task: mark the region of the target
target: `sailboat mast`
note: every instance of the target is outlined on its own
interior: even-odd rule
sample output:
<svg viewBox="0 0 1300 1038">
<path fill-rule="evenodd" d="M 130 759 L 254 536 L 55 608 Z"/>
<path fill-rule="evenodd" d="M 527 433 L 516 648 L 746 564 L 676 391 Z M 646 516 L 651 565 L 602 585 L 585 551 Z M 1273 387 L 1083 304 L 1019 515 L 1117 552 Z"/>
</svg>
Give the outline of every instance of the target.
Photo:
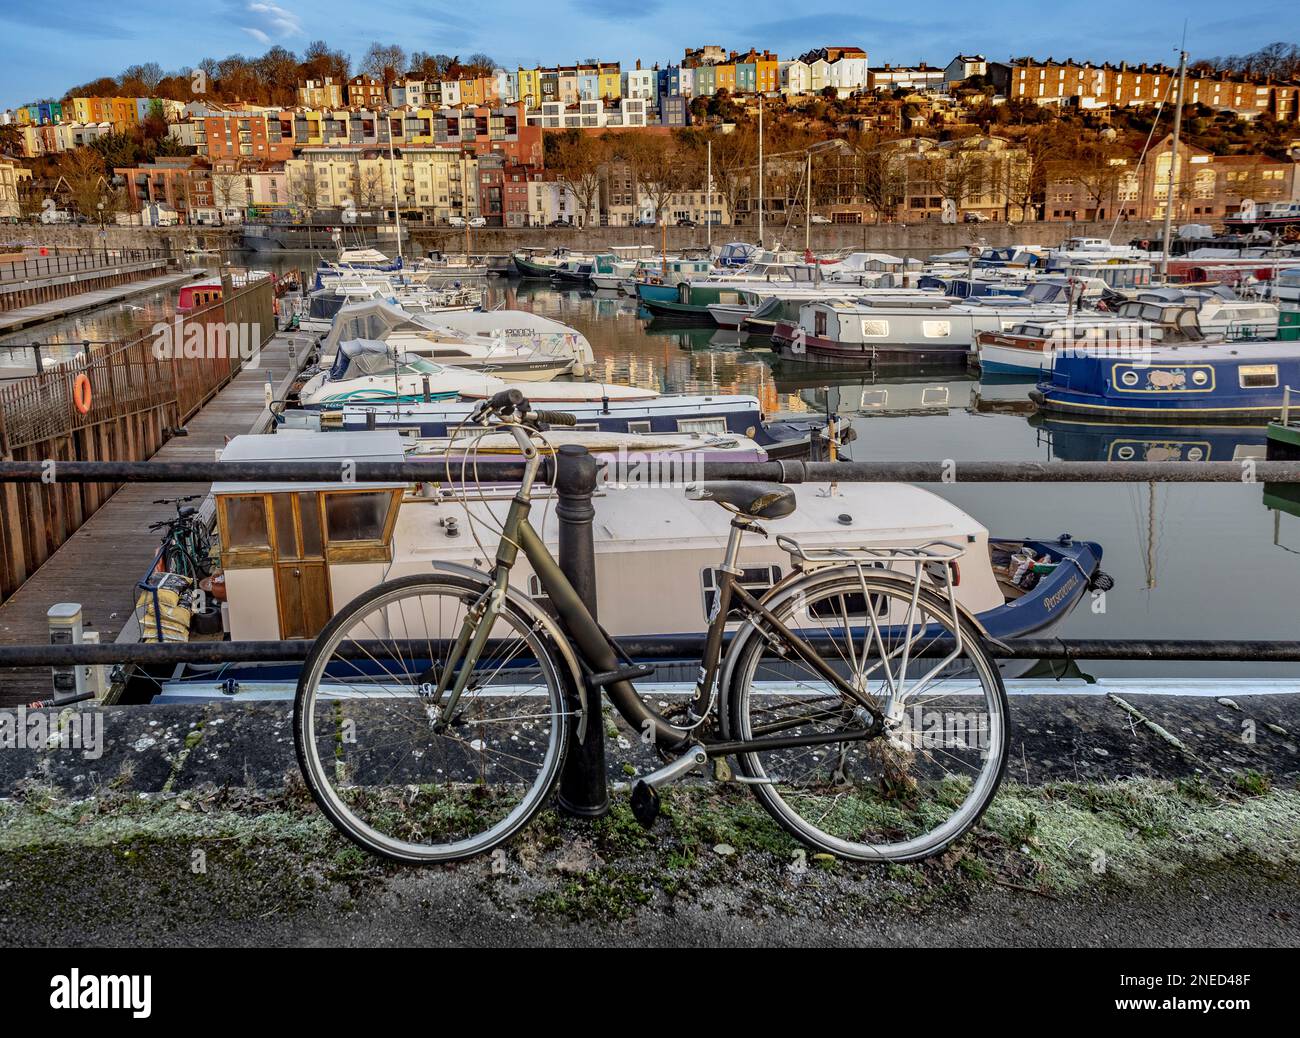
<svg viewBox="0 0 1300 1038">
<path fill-rule="evenodd" d="M 764 147 L 763 122 L 763 99 L 760 93 L 759 100 L 759 116 L 758 123 L 759 127 L 758 142 L 758 218 L 759 246 L 764 248 L 764 156 L 763 151 Z"/>
<path fill-rule="evenodd" d="M 394 224 L 397 242 L 397 256 L 400 261 L 403 257 L 399 204 L 397 188 L 397 177 L 394 154 L 392 123 L 390 118 L 389 123 L 388 146 L 390 165 L 390 178 L 393 192 Z"/>
<path fill-rule="evenodd" d="M 1179 155 L 1178 150 L 1181 126 L 1187 51 L 1181 49 L 1176 96 L 1174 121 L 1163 230 L 1161 269 L 1162 281 L 1168 284 L 1173 211 L 1176 204 L 1176 189 Z"/>
<path fill-rule="evenodd" d="M 706 242 L 711 252 L 712 242 L 712 206 L 713 202 L 711 148 L 711 140 L 706 142 Z"/>
</svg>

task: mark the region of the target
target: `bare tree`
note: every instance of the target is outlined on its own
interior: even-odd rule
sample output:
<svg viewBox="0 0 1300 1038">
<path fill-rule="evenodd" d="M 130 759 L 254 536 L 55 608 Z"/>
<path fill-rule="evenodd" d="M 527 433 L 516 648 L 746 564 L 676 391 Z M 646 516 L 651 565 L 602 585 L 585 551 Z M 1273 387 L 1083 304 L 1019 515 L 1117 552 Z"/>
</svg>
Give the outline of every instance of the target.
<svg viewBox="0 0 1300 1038">
<path fill-rule="evenodd" d="M 863 200 L 875 210 L 877 224 L 884 215 L 893 216 L 903 201 L 906 184 L 906 175 L 897 156 L 888 147 L 863 141 L 854 149 L 857 153 L 860 189 Z"/>
<path fill-rule="evenodd" d="M 375 79 L 384 81 L 385 88 L 389 86 L 406 70 L 406 54 L 403 48 L 395 44 L 384 45 L 374 41 L 370 46 L 362 60 L 361 71 Z"/>
<path fill-rule="evenodd" d="M 224 225 L 225 210 L 243 202 L 245 193 L 242 175 L 230 169 L 214 169 L 211 174 L 213 197 L 217 207 L 219 223 Z"/>
<path fill-rule="evenodd" d="M 673 137 L 656 134 L 628 133 L 621 135 L 617 143 L 617 149 L 623 158 L 631 164 L 634 181 L 652 203 L 656 225 L 663 222 L 664 212 L 675 196 L 688 190 L 696 182 L 696 167 L 688 151 Z"/>
<path fill-rule="evenodd" d="M 71 199 L 80 213 L 88 218 L 98 213 L 98 204 L 104 200 L 108 188 L 103 161 L 100 153 L 91 148 L 83 147 L 64 152 L 57 165 L 58 176 L 67 187 Z"/>
<path fill-rule="evenodd" d="M 562 134 L 546 135 L 546 167 L 554 171 L 558 180 L 570 190 L 583 212 L 584 225 L 590 225 L 592 209 L 597 200 L 601 184 L 601 171 L 611 152 L 608 141 L 603 137 L 598 138 L 573 128 Z"/>
</svg>

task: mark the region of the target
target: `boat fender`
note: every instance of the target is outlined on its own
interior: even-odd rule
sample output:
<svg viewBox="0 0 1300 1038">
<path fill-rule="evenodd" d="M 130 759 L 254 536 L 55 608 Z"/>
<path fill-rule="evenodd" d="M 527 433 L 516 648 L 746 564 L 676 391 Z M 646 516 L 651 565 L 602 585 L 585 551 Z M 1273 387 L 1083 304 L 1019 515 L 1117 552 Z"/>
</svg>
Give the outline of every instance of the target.
<svg viewBox="0 0 1300 1038">
<path fill-rule="evenodd" d="M 1114 579 L 1108 574 L 1099 570 L 1093 576 L 1089 583 L 1090 590 L 1108 591 L 1114 588 Z"/>
<path fill-rule="evenodd" d="M 87 375 L 83 372 L 78 374 L 73 384 L 73 403 L 78 413 L 85 415 L 91 410 L 92 390 L 91 383 Z"/>
</svg>

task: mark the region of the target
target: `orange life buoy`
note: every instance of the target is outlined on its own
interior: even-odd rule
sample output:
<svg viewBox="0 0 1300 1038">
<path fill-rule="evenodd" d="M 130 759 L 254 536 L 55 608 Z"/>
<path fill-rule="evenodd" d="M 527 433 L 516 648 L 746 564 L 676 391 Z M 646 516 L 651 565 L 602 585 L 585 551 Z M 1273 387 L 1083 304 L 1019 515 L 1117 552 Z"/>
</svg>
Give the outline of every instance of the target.
<svg viewBox="0 0 1300 1038">
<path fill-rule="evenodd" d="M 78 374 L 73 384 L 73 402 L 78 412 L 83 415 L 87 414 L 91 408 L 92 392 L 91 382 L 85 372 Z"/>
</svg>

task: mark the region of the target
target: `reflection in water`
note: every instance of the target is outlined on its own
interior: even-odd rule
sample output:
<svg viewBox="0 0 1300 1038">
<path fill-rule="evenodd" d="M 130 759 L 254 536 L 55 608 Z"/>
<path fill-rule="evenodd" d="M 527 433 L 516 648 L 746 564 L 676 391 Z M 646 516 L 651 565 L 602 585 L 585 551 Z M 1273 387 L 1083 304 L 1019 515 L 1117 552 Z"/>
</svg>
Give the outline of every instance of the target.
<svg viewBox="0 0 1300 1038">
<path fill-rule="evenodd" d="M 1049 538 L 1066 532 L 1104 546 L 1104 568 L 1117 583 L 1099 604 L 1084 601 L 1059 631 L 1066 638 L 1294 638 L 1295 590 L 1300 573 L 1300 520 L 1286 515 L 1279 544 L 1274 543 L 1275 514 L 1262 507 L 1260 484 L 982 484 L 961 482 L 962 460 L 1224 460 L 1252 456 L 1263 447 L 1264 427 L 1157 428 L 1029 419 L 1023 413 L 1034 378 L 977 381 L 962 374 L 911 372 L 905 375 L 806 368 L 776 361 L 765 338 L 711 329 L 657 328 L 638 316 L 636 301 L 619 293 L 489 279 L 488 305 L 534 311 L 572 325 L 586 335 L 595 351 L 597 378 L 675 393 L 738 392 L 757 396 L 768 413 L 832 410 L 853 418 L 858 436 L 848 451 L 854 460 L 955 460 L 957 482 L 932 488 L 1000 536 Z M 41 339 L 69 343 L 124 335 L 172 315 L 175 290 L 39 330 Z M 1104 675 L 1231 676 L 1300 674 L 1295 665 L 1157 664 L 1097 662 L 1086 669 Z M 275 270 L 302 267 L 309 257 L 259 257 L 259 264 Z"/>
</svg>

